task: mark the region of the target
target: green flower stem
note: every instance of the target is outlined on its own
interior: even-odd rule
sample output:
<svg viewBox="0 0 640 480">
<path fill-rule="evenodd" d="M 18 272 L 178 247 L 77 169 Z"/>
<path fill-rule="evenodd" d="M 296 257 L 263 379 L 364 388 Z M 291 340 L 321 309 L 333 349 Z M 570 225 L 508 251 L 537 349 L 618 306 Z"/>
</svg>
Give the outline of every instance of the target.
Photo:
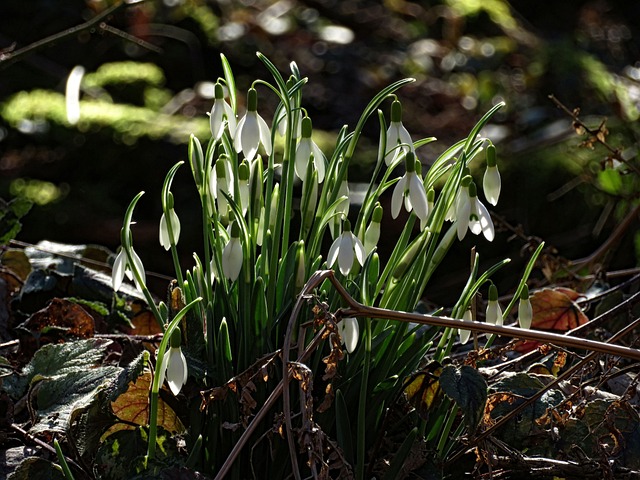
<svg viewBox="0 0 640 480">
<path fill-rule="evenodd" d="M 371 320 L 366 317 L 365 322 L 366 329 L 365 332 L 365 355 L 362 373 L 362 378 L 360 386 L 360 393 L 358 409 L 357 438 L 356 471 L 356 480 L 364 480 L 366 448 L 366 407 L 368 392 L 368 383 L 369 373 L 371 366 L 371 353 L 372 337 Z"/>
<path fill-rule="evenodd" d="M 148 447 L 146 459 L 149 460 L 154 459 L 156 450 L 157 428 L 158 400 L 159 390 L 161 386 L 159 383 L 160 375 L 156 369 L 153 379 L 150 397 L 149 426 L 149 430 Z M 202 301 L 202 297 L 198 297 L 180 310 L 169 324 L 164 333 L 163 338 L 158 349 L 158 353 L 156 367 L 158 369 L 162 367 L 164 356 L 174 330 L 178 325 L 181 320 L 193 306 Z"/>
<path fill-rule="evenodd" d="M 71 471 L 64 455 L 57 439 L 53 441 L 57 456 L 60 463 L 61 468 L 66 480 L 74 480 L 74 477 Z"/>
</svg>

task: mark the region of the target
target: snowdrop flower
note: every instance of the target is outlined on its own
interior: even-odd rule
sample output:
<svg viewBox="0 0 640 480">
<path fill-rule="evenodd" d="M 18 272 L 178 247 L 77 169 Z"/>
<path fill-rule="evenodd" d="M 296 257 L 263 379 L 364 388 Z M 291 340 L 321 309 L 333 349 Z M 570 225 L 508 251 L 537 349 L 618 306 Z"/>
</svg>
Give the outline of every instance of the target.
<svg viewBox="0 0 640 480">
<path fill-rule="evenodd" d="M 493 241 L 495 234 L 494 226 L 490 215 L 484 204 L 478 200 L 475 183 L 471 182 L 467 188 L 468 194 L 468 201 L 461 201 L 459 210 L 457 212 L 457 231 L 459 240 L 462 240 L 466 234 L 467 228 L 475 235 L 482 233 L 488 241 Z"/>
<path fill-rule="evenodd" d="M 175 396 L 178 395 L 183 385 L 186 383 L 188 374 L 186 359 L 181 350 L 181 332 L 179 328 L 175 328 L 172 333 L 170 341 L 170 347 L 168 351 L 165 351 L 159 373 L 160 375 L 159 384 L 162 385 L 166 377 L 168 385 Z"/>
<path fill-rule="evenodd" d="M 420 220 L 426 220 L 428 216 L 428 208 L 427 197 L 424 186 L 421 179 L 416 172 L 416 161 L 413 152 L 406 153 L 406 170 L 405 174 L 395 186 L 392 196 L 391 212 L 393 219 L 397 218 L 400 212 L 403 198 L 405 208 L 409 213 L 413 210 Z"/>
<path fill-rule="evenodd" d="M 486 310 L 486 322 L 495 325 L 503 326 L 503 313 L 500 306 L 498 302 L 498 294 L 496 286 L 492 283 L 489 288 L 489 299 Z"/>
<path fill-rule="evenodd" d="M 342 342 L 345 346 L 348 353 L 352 353 L 356 349 L 359 339 L 359 325 L 356 318 L 352 317 L 347 317 L 339 321 L 337 325 L 338 329 Z"/>
<path fill-rule="evenodd" d="M 231 225 L 231 235 L 228 242 L 225 246 L 222 253 L 222 269 L 223 273 L 229 280 L 234 281 L 237 279 L 241 270 L 243 262 L 243 254 L 242 245 L 240 241 L 240 228 L 235 220 Z"/>
<path fill-rule="evenodd" d="M 224 92 L 223 87 L 219 82 L 215 84 L 215 96 L 213 105 L 210 114 L 210 128 L 212 135 L 216 141 L 220 139 L 224 130 L 226 120 L 231 137 L 233 138 L 236 128 L 236 120 L 235 115 L 231 107 L 224 99 Z"/>
<path fill-rule="evenodd" d="M 458 217 L 458 213 L 464 201 L 468 201 L 468 192 L 467 188 L 472 179 L 468 171 L 462 177 L 454 202 L 450 206 L 445 216 L 445 220 L 455 222 Z M 465 170 L 469 169 L 465 167 Z"/>
<path fill-rule="evenodd" d="M 486 199 L 491 204 L 495 206 L 497 204 L 501 189 L 501 178 L 497 167 L 496 158 L 495 146 L 489 145 L 487 148 L 487 167 L 484 174 L 483 181 L 483 188 Z"/>
<path fill-rule="evenodd" d="M 338 259 L 339 269 L 344 276 L 348 275 L 353 265 L 355 257 L 360 265 L 363 265 L 365 256 L 364 247 L 361 242 L 351 231 L 351 226 L 350 222 L 347 218 L 344 222 L 342 234 L 333 242 L 328 253 L 327 260 L 327 264 L 330 269 Z"/>
<path fill-rule="evenodd" d="M 259 146 L 261 142 L 268 156 L 271 152 L 272 147 L 271 140 L 271 136 L 268 125 L 257 112 L 257 92 L 254 88 L 250 88 L 248 92 L 247 101 L 247 111 L 242 119 L 238 122 L 234 137 L 234 145 L 237 152 L 243 152 L 245 157 L 248 161 L 252 161 L 256 154 Z"/>
<path fill-rule="evenodd" d="M 377 202 L 372 215 L 372 220 L 365 232 L 364 239 L 364 243 L 365 255 L 368 256 L 373 250 L 376 247 L 380 237 L 380 226 L 383 214 L 383 210 L 379 202 Z"/>
<path fill-rule="evenodd" d="M 325 170 L 326 158 L 318 146 L 311 140 L 312 124 L 310 117 L 304 117 L 302 120 L 302 136 L 295 151 L 295 172 L 299 178 L 303 181 L 305 180 L 310 156 L 313 155 L 313 160 L 315 168 L 317 172 L 318 183 L 322 183 L 325 175 Z"/>
<path fill-rule="evenodd" d="M 142 285 L 139 284 L 137 278 L 133 275 L 131 266 L 129 264 L 125 250 L 122 248 L 116 256 L 112 269 L 112 286 L 114 291 L 118 291 L 120 288 L 125 276 L 131 280 L 133 280 L 138 290 L 142 291 Z M 146 279 L 144 267 L 141 260 L 134 250 L 131 248 L 131 254 L 134 265 L 135 263 L 135 268 L 139 273 L 143 284 L 146 284 Z"/>
<path fill-rule="evenodd" d="M 533 316 L 533 312 L 531 303 L 529 297 L 529 290 L 527 284 L 525 284 L 521 292 L 519 301 L 518 312 L 518 322 L 520 327 L 524 329 L 529 329 L 531 326 Z"/>
<path fill-rule="evenodd" d="M 173 196 L 171 192 L 168 192 L 167 207 L 167 211 L 163 213 L 160 220 L 159 235 L 159 241 L 166 251 L 170 249 L 172 244 L 177 246 L 180 234 L 180 222 L 178 217 L 173 208 Z M 173 238 L 170 238 L 168 223 L 170 223 Z"/>
<path fill-rule="evenodd" d="M 408 132 L 402 123 L 402 108 L 401 103 L 397 100 L 393 100 L 391 107 L 391 122 L 386 135 L 386 146 L 387 152 L 385 156 L 385 162 L 388 167 L 397 159 L 401 151 L 405 153 L 411 152 L 415 153 L 413 142 Z M 401 148 L 397 148 L 399 144 L 403 144 Z"/>
<path fill-rule="evenodd" d="M 471 331 L 469 330 L 462 329 L 458 329 L 458 331 L 460 338 L 460 343 L 463 344 L 463 345 L 467 343 L 471 335 Z M 469 308 L 465 310 L 465 311 L 462 318 L 463 321 L 472 321 L 472 313 L 470 308 Z"/>
</svg>

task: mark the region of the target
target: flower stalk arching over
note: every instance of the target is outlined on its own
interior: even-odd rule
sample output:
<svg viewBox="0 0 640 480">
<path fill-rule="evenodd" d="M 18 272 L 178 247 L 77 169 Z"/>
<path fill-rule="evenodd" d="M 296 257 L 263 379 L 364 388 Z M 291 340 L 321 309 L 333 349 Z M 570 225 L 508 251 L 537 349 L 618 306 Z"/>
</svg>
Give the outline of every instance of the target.
<svg viewBox="0 0 640 480">
<path fill-rule="evenodd" d="M 214 89 L 214 102 L 210 114 L 210 128 L 213 138 L 217 141 L 221 138 L 224 131 L 225 125 L 228 126 L 229 133 L 232 139 L 233 138 L 236 130 L 236 120 L 235 115 L 230 105 L 224 100 L 224 90 L 220 82 L 216 82 Z"/>
<path fill-rule="evenodd" d="M 310 157 L 313 155 L 313 161 L 317 174 L 317 179 L 318 183 L 322 183 L 324 179 L 325 173 L 326 157 L 317 145 L 311 138 L 312 130 L 312 123 L 309 117 L 302 118 L 302 134 L 295 153 L 295 162 L 294 166 L 296 175 L 302 180 L 305 180 Z"/>
<path fill-rule="evenodd" d="M 487 148 L 486 154 L 487 162 L 487 166 L 483 178 L 483 191 L 488 202 L 493 205 L 497 205 L 501 190 L 501 177 L 497 167 L 496 154 L 495 146 L 491 144 Z"/>
<path fill-rule="evenodd" d="M 169 350 L 165 352 L 159 371 L 160 378 L 158 383 L 162 385 L 166 379 L 172 393 L 177 396 L 186 382 L 188 375 L 188 369 L 185 357 L 181 350 L 181 333 L 180 329 L 176 327 L 172 332 Z"/>
<path fill-rule="evenodd" d="M 498 302 L 498 293 L 497 288 L 492 282 L 489 288 L 489 296 L 488 303 L 486 309 L 486 322 L 494 325 L 503 326 L 503 313 L 501 308 Z"/>
<path fill-rule="evenodd" d="M 234 137 L 234 144 L 235 148 L 238 153 L 243 152 L 247 161 L 251 162 L 256 155 L 259 145 L 262 144 L 268 156 L 271 154 L 272 147 L 270 130 L 263 118 L 257 112 L 257 92 L 254 88 L 250 88 L 247 95 L 247 111 L 237 125 Z"/>
<path fill-rule="evenodd" d="M 347 218 L 344 222 L 342 233 L 335 239 L 330 248 L 327 257 L 327 265 L 330 269 L 337 260 L 340 271 L 343 275 L 347 276 L 350 272 L 355 258 L 361 266 L 364 264 L 365 254 L 364 247 L 361 241 L 352 233 L 350 221 Z"/>
<path fill-rule="evenodd" d="M 406 153 L 411 152 L 415 153 L 413 142 L 409 133 L 402 123 L 402 105 L 397 99 L 392 102 L 391 109 L 391 121 L 386 134 L 386 144 L 385 165 L 391 166 L 402 152 Z"/>
<path fill-rule="evenodd" d="M 391 212 L 393 219 L 397 218 L 400 212 L 404 198 L 404 205 L 407 212 L 413 211 L 421 221 L 425 221 L 428 217 L 428 204 L 427 197 L 423 183 L 416 171 L 416 164 L 417 160 L 412 152 L 408 152 L 405 159 L 406 167 L 406 171 L 404 175 L 398 182 L 395 187 L 392 195 Z"/>
</svg>

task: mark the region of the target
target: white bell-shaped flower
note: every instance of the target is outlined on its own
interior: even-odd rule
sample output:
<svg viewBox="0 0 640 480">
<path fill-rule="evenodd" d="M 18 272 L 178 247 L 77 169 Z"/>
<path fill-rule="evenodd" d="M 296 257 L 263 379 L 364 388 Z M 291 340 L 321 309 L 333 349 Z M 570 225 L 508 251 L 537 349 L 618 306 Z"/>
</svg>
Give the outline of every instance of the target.
<svg viewBox="0 0 640 480">
<path fill-rule="evenodd" d="M 468 196 L 468 201 L 461 200 L 456 216 L 458 239 L 462 240 L 466 234 L 467 228 L 476 235 L 483 234 L 488 241 L 492 241 L 495 236 L 495 229 L 490 215 L 484 204 L 478 200 L 475 183 L 471 182 L 467 188 Z"/>
<path fill-rule="evenodd" d="M 166 251 L 170 249 L 172 244 L 177 245 L 179 239 L 181 227 L 179 219 L 173 208 L 168 208 L 167 214 L 163 213 L 160 220 L 159 233 L 159 241 Z M 171 224 L 172 239 L 169 232 L 168 222 Z"/>
<path fill-rule="evenodd" d="M 486 309 L 486 322 L 495 325 L 503 326 L 503 313 L 500 306 L 498 302 L 498 294 L 496 286 L 492 283 L 489 288 L 489 298 L 488 303 Z"/>
<path fill-rule="evenodd" d="M 533 317 L 533 312 L 532 305 L 529 298 L 529 290 L 527 285 L 525 284 L 521 292 L 519 301 L 518 312 L 518 322 L 520 327 L 524 329 L 530 329 Z"/>
<path fill-rule="evenodd" d="M 376 247 L 380 237 L 380 227 L 383 214 L 383 209 L 379 202 L 375 206 L 372 216 L 372 220 L 365 232 L 364 239 L 364 243 L 365 255 L 368 256 L 373 250 Z"/>
<path fill-rule="evenodd" d="M 312 128 L 312 123 L 309 117 L 302 118 L 302 136 L 296 149 L 294 166 L 296 175 L 302 180 L 305 181 L 310 156 L 313 155 L 313 160 L 315 168 L 317 172 L 318 183 L 322 183 L 324 179 L 325 173 L 326 158 L 320 149 L 311 138 Z"/>
<path fill-rule="evenodd" d="M 395 187 L 392 195 L 391 212 L 393 219 L 397 218 L 400 212 L 404 197 L 404 205 L 407 212 L 413 211 L 421 221 L 428 219 L 428 206 L 427 197 L 423 183 L 421 179 L 416 172 L 416 162 L 414 154 L 411 152 L 406 153 L 406 170 L 405 174 L 398 182 Z"/>
<path fill-rule="evenodd" d="M 170 348 L 165 352 L 159 373 L 160 375 L 159 384 L 162 385 L 166 379 L 170 389 L 175 396 L 178 395 L 182 387 L 187 382 L 188 371 L 186 359 L 181 350 L 181 333 L 179 328 L 175 328 L 172 333 L 170 344 Z"/>
<path fill-rule="evenodd" d="M 231 281 L 235 281 L 238 277 L 243 264 L 243 254 L 242 245 L 240 241 L 240 228 L 235 220 L 231 225 L 231 234 L 229 240 L 225 246 L 222 253 L 222 268 L 224 276 Z"/>
<path fill-rule="evenodd" d="M 128 261 L 126 253 L 122 248 L 115 258 L 112 270 L 112 286 L 114 291 L 118 291 L 120 288 L 124 279 L 125 275 L 131 280 L 133 280 L 138 290 L 142 292 L 142 285 L 139 284 L 137 278 L 133 275 L 131 267 Z M 138 271 L 143 283 L 146 283 L 146 277 L 144 267 L 141 260 L 134 250 L 131 248 L 131 256 L 136 269 Z"/>
<path fill-rule="evenodd" d="M 329 250 L 327 258 L 327 264 L 330 269 L 337 260 L 340 271 L 344 276 L 348 275 L 356 258 L 361 267 L 364 263 L 365 255 L 364 247 L 361 242 L 351 231 L 351 226 L 350 222 L 347 218 L 344 222 L 342 234 L 334 241 Z"/>
<path fill-rule="evenodd" d="M 487 166 L 483 178 L 483 188 L 485 196 L 488 202 L 493 205 L 497 205 L 501 189 L 501 177 L 497 167 L 495 148 L 492 144 L 487 147 Z"/>
<path fill-rule="evenodd" d="M 337 324 L 342 343 L 345 345 L 347 352 L 351 354 L 356 349 L 359 339 L 359 325 L 357 319 L 353 317 L 348 317 L 341 320 Z"/>
<path fill-rule="evenodd" d="M 209 189 L 212 198 L 216 200 L 219 212 L 222 217 L 227 217 L 230 207 L 226 198 L 222 193 L 223 192 L 232 197 L 234 196 L 234 181 L 233 174 L 230 162 L 226 155 L 221 155 L 217 160 L 209 176 Z"/>
<path fill-rule="evenodd" d="M 234 145 L 237 152 L 243 152 L 245 157 L 248 161 L 252 161 L 256 154 L 260 144 L 262 144 L 268 156 L 272 151 L 271 135 L 270 130 L 266 123 L 257 112 L 257 91 L 253 88 L 248 90 L 247 105 L 247 111 L 242 119 L 238 122 L 234 138 Z"/>
<path fill-rule="evenodd" d="M 402 108 L 401 103 L 397 100 L 393 100 L 391 107 L 391 121 L 386 134 L 386 144 L 385 165 L 390 166 L 402 152 L 406 153 L 411 151 L 415 153 L 413 142 L 410 135 L 402 123 Z M 398 144 L 403 146 L 398 148 Z"/>
<path fill-rule="evenodd" d="M 222 85 L 219 82 L 215 84 L 214 90 L 215 94 L 214 102 L 210 114 L 210 130 L 215 140 L 219 140 L 224 132 L 225 122 L 228 127 L 229 133 L 233 139 L 236 128 L 236 120 L 235 115 L 231 107 L 224 99 L 224 90 Z"/>
<path fill-rule="evenodd" d="M 471 335 L 471 331 L 470 330 L 462 329 L 458 329 L 458 331 L 460 338 L 460 343 L 464 345 L 465 344 L 467 343 Z M 472 313 L 470 308 L 465 310 L 463 314 L 462 320 L 465 321 L 472 321 Z"/>
</svg>

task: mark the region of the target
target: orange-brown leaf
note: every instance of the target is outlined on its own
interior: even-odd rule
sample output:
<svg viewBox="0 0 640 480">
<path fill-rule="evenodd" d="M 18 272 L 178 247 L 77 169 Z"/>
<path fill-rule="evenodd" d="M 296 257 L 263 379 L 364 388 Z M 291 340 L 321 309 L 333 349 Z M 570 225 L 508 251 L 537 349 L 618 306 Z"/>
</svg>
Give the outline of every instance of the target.
<svg viewBox="0 0 640 480">
<path fill-rule="evenodd" d="M 113 412 L 120 420 L 131 423 L 143 426 L 147 426 L 149 419 L 149 395 L 152 378 L 151 372 L 147 370 L 135 381 L 130 382 L 129 386 L 126 392 L 120 395 L 111 405 Z M 170 433 L 180 433 L 184 432 L 185 428 L 179 418 L 170 406 L 165 403 L 160 397 L 158 400 L 158 409 L 157 424 Z M 132 426 L 122 423 L 117 423 L 105 432 L 103 439 L 119 430 L 132 429 Z"/>
</svg>

